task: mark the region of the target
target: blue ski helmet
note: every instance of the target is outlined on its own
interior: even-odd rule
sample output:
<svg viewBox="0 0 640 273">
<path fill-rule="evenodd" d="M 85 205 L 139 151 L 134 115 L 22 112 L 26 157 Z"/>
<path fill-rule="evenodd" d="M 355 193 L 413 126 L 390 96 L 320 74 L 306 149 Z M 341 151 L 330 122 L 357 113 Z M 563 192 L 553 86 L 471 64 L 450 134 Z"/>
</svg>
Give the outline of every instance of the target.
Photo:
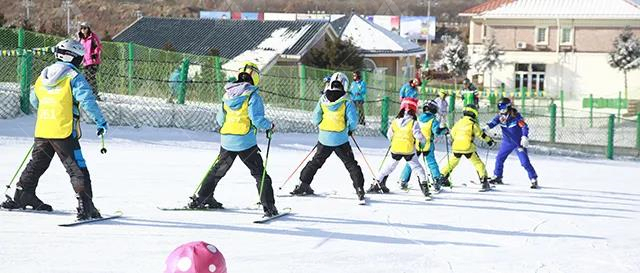
<svg viewBox="0 0 640 273">
<path fill-rule="evenodd" d="M 511 100 L 508 98 L 502 98 L 498 104 L 498 109 L 501 114 L 505 114 L 512 106 Z"/>
</svg>

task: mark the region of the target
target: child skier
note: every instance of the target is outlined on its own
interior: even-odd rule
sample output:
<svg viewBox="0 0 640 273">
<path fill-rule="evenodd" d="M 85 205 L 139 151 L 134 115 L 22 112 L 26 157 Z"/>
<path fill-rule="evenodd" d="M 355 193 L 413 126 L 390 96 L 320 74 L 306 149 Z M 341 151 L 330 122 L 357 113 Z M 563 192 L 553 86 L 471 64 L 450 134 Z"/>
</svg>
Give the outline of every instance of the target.
<svg viewBox="0 0 640 273">
<path fill-rule="evenodd" d="M 236 82 L 225 84 L 225 93 L 223 97 L 223 102 L 217 114 L 217 122 L 220 126 L 221 142 L 220 152 L 215 164 L 208 172 L 196 196 L 191 197 L 191 201 L 188 205 L 189 208 L 207 208 L 211 209 L 222 208 L 222 204 L 216 201 L 213 195 L 217 185 L 231 167 L 235 159 L 239 156 L 243 163 L 249 168 L 251 175 L 255 178 L 265 218 L 278 215 L 275 203 L 271 177 L 264 170 L 263 162 L 256 140 L 257 129 L 267 129 L 267 137 L 271 137 L 275 125 L 264 117 L 264 107 L 262 98 L 258 93 L 258 86 L 260 79 L 260 71 L 255 63 L 245 62 L 239 72 Z"/>
<path fill-rule="evenodd" d="M 30 96 L 31 103 L 37 110 L 35 130 L 35 141 L 32 153 L 32 157 L 22 174 L 17 184 L 13 200 L 7 200 L 1 207 L 12 209 L 30 206 L 34 209 L 51 211 L 52 207 L 39 199 L 36 195 L 35 191 L 40 178 L 48 168 L 54 155 L 57 154 L 70 177 L 78 201 L 77 216 L 78 221 L 93 218 L 102 218 L 92 201 L 93 194 L 89 172 L 85 161 L 82 155 L 79 140 L 82 134 L 79 123 L 80 113 L 78 106 L 82 107 L 97 126 L 97 136 L 103 136 L 106 132 L 108 126 L 97 103 L 91 87 L 85 78 L 78 70 L 82 62 L 85 50 L 79 42 L 72 40 L 65 40 L 56 44 L 54 54 L 57 62 L 45 68 L 37 79 L 33 90 Z"/>
<path fill-rule="evenodd" d="M 434 99 L 438 107 L 438 111 L 437 116 L 439 122 L 446 125 L 446 120 L 448 113 L 449 109 L 447 99 L 448 95 L 447 91 L 441 89 L 438 93 L 438 97 Z"/>
<path fill-rule="evenodd" d="M 414 78 L 408 82 L 402 85 L 402 86 L 399 92 L 399 96 L 401 101 L 407 98 L 411 98 L 417 102 L 418 96 L 418 91 L 417 87 L 421 85 L 421 80 L 418 78 Z"/>
<path fill-rule="evenodd" d="M 503 184 L 502 179 L 504 163 L 509 154 L 516 150 L 521 164 L 527 172 L 531 183 L 531 188 L 534 189 L 538 187 L 537 176 L 536 172 L 530 162 L 527 151 L 529 143 L 528 134 L 529 128 L 522 116 L 513 106 L 509 98 L 502 98 L 498 105 L 499 112 L 487 126 L 490 129 L 500 125 L 503 136 L 501 146 L 496 158 L 494 172 L 494 176 L 489 182 L 493 184 Z"/>
<path fill-rule="evenodd" d="M 315 154 L 311 161 L 308 162 L 300 173 L 300 184 L 295 187 L 291 194 L 300 196 L 314 194 L 314 190 L 309 186 L 318 170 L 322 167 L 328 157 L 334 152 L 343 162 L 349 173 L 359 200 L 363 202 L 365 193 L 363 188 L 364 184 L 364 180 L 361 168 L 355 158 L 348 138 L 357 128 L 359 116 L 353 103 L 346 98 L 346 93 L 345 89 L 348 85 L 348 79 L 343 73 L 337 72 L 332 75 L 329 89 L 325 90 L 324 94 L 320 99 L 315 108 L 313 121 L 319 128 L 319 136 Z"/>
<path fill-rule="evenodd" d="M 429 100 L 423 106 L 423 113 L 418 118 L 418 122 L 421 132 L 425 139 L 425 144 L 423 145 L 416 142 L 416 155 L 424 160 L 430 171 L 434 182 L 439 180 L 441 175 L 439 169 L 435 156 L 435 150 L 434 139 L 436 135 L 444 135 L 448 134 L 448 128 L 444 127 L 437 118 L 438 106 L 434 100 Z M 406 163 L 400 178 L 400 187 L 405 190 L 408 188 L 408 183 L 411 176 L 411 166 Z M 434 188 L 437 192 L 441 189 L 439 183 L 434 183 Z"/>
<path fill-rule="evenodd" d="M 477 172 L 482 184 L 482 191 L 490 190 L 490 186 L 487 180 L 487 174 L 485 165 L 481 160 L 476 151 L 476 147 L 473 141 L 475 137 L 480 138 L 487 142 L 490 147 L 495 144 L 493 140 L 481 130 L 477 122 L 478 111 L 474 104 L 470 104 L 463 108 L 463 117 L 451 128 L 453 158 L 450 161 L 441 171 L 442 176 L 437 183 L 441 185 L 449 185 L 448 178 L 450 174 L 458 164 L 462 155 L 470 160 Z"/>
<path fill-rule="evenodd" d="M 416 115 L 417 105 L 413 100 L 402 100 L 401 109 L 395 120 L 393 120 L 389 129 L 388 128 L 387 136 L 391 143 L 390 150 L 392 159 L 380 172 L 374 182 L 370 187 L 367 192 L 374 193 L 388 193 L 389 191 L 384 182 L 384 178 L 388 176 L 396 167 L 403 157 L 412 170 L 417 174 L 420 187 L 424 195 L 430 197 L 429 187 L 426 176 L 425 171 L 419 161 L 415 148 L 416 144 L 424 146 L 425 142 L 424 136 L 422 135 Z"/>
</svg>

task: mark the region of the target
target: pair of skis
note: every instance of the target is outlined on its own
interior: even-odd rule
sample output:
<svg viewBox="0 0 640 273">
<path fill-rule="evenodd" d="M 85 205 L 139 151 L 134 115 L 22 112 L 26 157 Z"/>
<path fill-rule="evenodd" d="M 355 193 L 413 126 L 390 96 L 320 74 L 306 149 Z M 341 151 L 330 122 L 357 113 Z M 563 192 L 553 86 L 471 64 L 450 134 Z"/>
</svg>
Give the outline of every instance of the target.
<svg viewBox="0 0 640 273">
<path fill-rule="evenodd" d="M 196 208 L 194 209 L 186 207 L 167 208 L 161 207 L 157 208 L 163 211 L 201 211 L 222 212 L 226 212 L 243 211 L 240 209 L 215 208 Z M 262 218 L 254 220 L 253 223 L 261 224 L 262 223 L 267 223 L 273 220 L 275 220 L 291 214 L 291 208 L 285 208 L 280 211 L 278 215 L 270 216 L 271 217 L 263 216 Z"/>
<path fill-rule="evenodd" d="M 341 198 L 336 196 L 336 193 L 321 193 L 317 194 L 309 194 L 301 195 L 285 194 L 281 194 L 275 196 L 277 197 L 316 197 L 333 198 L 331 197 L 337 198 Z M 364 199 L 360 200 L 361 199 L 356 199 L 358 205 L 366 205 L 368 204 L 366 196 Z M 343 197 L 346 199 L 350 199 L 351 198 Z"/>
<path fill-rule="evenodd" d="M 63 227 L 71 227 L 86 224 L 104 221 L 116 219 L 122 217 L 123 215 L 122 211 L 118 211 L 113 214 L 104 216 L 101 218 L 94 218 L 83 220 L 78 220 L 71 222 L 63 223 L 57 225 Z M 0 211 L 6 211 L 26 213 L 44 214 L 61 215 L 71 215 L 75 213 L 68 211 L 58 211 L 54 210 L 52 211 L 48 211 L 28 209 L 8 209 L 2 208 Z"/>
</svg>

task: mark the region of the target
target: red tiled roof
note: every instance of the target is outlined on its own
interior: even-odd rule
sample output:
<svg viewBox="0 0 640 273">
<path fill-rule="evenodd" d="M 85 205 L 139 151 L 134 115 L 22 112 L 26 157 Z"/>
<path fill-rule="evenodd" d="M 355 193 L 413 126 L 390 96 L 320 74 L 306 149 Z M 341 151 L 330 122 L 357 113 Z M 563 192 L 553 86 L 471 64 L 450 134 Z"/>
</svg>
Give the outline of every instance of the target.
<svg viewBox="0 0 640 273">
<path fill-rule="evenodd" d="M 490 0 L 486 2 L 476 6 L 470 8 L 461 13 L 462 14 L 477 14 L 495 9 L 503 5 L 511 3 L 517 0 Z"/>
</svg>

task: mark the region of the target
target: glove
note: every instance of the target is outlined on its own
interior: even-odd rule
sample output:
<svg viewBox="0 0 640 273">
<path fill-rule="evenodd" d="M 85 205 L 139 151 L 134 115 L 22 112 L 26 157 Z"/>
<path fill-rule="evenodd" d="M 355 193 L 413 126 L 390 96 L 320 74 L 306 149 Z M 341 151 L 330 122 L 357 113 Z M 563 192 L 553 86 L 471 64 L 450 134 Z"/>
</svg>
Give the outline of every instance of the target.
<svg viewBox="0 0 640 273">
<path fill-rule="evenodd" d="M 494 140 L 492 139 L 490 139 L 487 143 L 489 147 L 493 147 L 495 144 Z"/>
<path fill-rule="evenodd" d="M 275 128 L 275 124 L 273 122 L 271 128 L 266 130 L 266 136 L 267 138 L 271 138 L 274 132 Z"/>
<path fill-rule="evenodd" d="M 522 148 L 528 148 L 529 144 L 529 140 L 528 137 L 524 136 L 521 139 L 521 140 L 520 144 Z"/>
<path fill-rule="evenodd" d="M 106 122 L 105 123 L 98 125 L 97 126 L 97 136 L 104 136 L 106 133 L 108 126 Z"/>
<path fill-rule="evenodd" d="M 450 134 L 450 132 L 449 128 L 445 127 L 442 129 L 443 136 L 444 134 L 445 136 Z"/>
<path fill-rule="evenodd" d="M 348 131 L 348 136 L 352 136 L 353 135 L 353 131 Z"/>
<path fill-rule="evenodd" d="M 97 60 L 98 55 L 96 54 L 92 54 L 91 57 L 93 60 Z"/>
</svg>

